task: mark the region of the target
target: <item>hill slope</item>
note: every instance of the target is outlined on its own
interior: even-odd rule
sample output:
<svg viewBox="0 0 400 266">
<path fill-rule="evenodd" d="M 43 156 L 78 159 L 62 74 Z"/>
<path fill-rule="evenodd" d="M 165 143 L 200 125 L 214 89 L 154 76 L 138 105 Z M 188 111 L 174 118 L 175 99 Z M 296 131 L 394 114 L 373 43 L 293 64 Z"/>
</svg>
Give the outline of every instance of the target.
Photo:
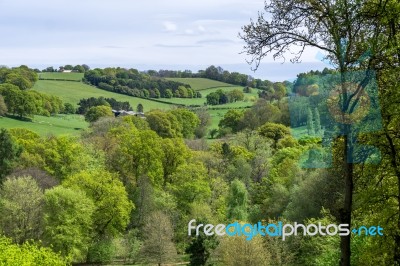
<svg viewBox="0 0 400 266">
<path fill-rule="evenodd" d="M 69 73 L 51 72 L 45 72 L 41 73 L 38 73 L 39 79 L 56 80 L 60 79 L 62 80 L 81 81 L 84 76 L 84 74 L 82 73 Z"/>
<path fill-rule="evenodd" d="M 42 136 L 51 135 L 75 135 L 79 134 L 82 130 L 87 128 L 89 124 L 85 121 L 83 116 L 77 115 L 58 115 L 53 117 L 35 116 L 32 121 L 25 121 L 14 119 L 7 117 L 0 117 L 0 128 L 4 128 L 8 129 L 15 128 L 24 128 L 32 131 L 37 133 Z"/>
<path fill-rule="evenodd" d="M 232 87 L 237 85 L 234 85 L 222 82 L 204 78 L 165 78 L 168 80 L 189 84 L 193 89 L 201 91 L 209 88 L 222 87 Z"/>
<path fill-rule="evenodd" d="M 40 80 L 35 83 L 33 88 L 34 90 L 45 93 L 58 96 L 66 103 L 70 103 L 76 106 L 80 99 L 84 98 L 97 97 L 95 98 L 102 96 L 106 98 L 113 98 L 119 101 L 128 101 L 134 109 L 140 102 L 144 107 L 144 111 L 146 112 L 152 109 L 169 109 L 173 107 L 170 105 L 149 100 L 115 93 L 99 89 L 93 86 L 88 85 L 81 82 L 60 81 L 44 80 Z"/>
</svg>

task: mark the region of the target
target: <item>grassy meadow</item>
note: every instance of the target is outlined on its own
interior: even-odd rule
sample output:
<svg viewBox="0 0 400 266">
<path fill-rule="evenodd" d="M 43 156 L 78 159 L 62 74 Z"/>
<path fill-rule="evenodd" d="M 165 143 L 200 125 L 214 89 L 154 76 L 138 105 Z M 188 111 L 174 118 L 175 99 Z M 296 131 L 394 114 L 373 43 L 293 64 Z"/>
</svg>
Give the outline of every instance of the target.
<svg viewBox="0 0 400 266">
<path fill-rule="evenodd" d="M 15 128 L 24 128 L 32 131 L 37 133 L 42 136 L 53 135 L 77 135 L 83 130 L 87 128 L 89 124 L 85 121 L 83 116 L 79 115 L 59 115 L 50 117 L 40 116 L 35 115 L 32 121 L 24 121 L 16 119 L 9 117 L 0 117 L 0 128 L 4 128 L 8 129 Z"/>
<path fill-rule="evenodd" d="M 167 78 L 165 79 L 183 83 L 188 84 L 194 89 L 200 91 L 210 88 L 219 87 L 232 87 L 236 85 L 234 85 L 222 82 L 204 78 Z"/>
<path fill-rule="evenodd" d="M 127 101 L 131 104 L 132 108 L 136 108 L 136 107 L 140 102 L 144 107 L 144 111 L 146 112 L 152 109 L 168 109 L 172 108 L 172 105 L 157 102 L 145 99 L 133 97 L 125 95 L 107 91 L 99 89 L 93 86 L 88 85 L 81 82 L 58 81 L 46 80 L 39 80 L 34 85 L 33 89 L 40 92 L 58 96 L 66 103 L 70 103 L 76 106 L 80 99 L 94 97 L 98 97 L 102 96 L 106 98 L 114 98 L 119 101 Z"/>
<path fill-rule="evenodd" d="M 72 73 L 53 72 L 44 72 L 42 73 L 38 73 L 39 79 L 52 79 L 56 80 L 58 79 L 74 81 L 81 81 L 84 76 L 84 74 L 82 73 L 78 73 L 70 72 Z"/>
</svg>

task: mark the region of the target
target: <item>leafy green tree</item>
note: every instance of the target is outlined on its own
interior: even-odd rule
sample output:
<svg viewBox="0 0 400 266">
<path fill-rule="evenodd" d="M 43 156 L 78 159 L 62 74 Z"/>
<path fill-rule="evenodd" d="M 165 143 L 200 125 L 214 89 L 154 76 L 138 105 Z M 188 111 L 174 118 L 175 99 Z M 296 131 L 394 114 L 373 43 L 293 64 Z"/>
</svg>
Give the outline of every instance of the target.
<svg viewBox="0 0 400 266">
<path fill-rule="evenodd" d="M 195 202 L 203 202 L 210 197 L 211 193 L 210 187 L 207 178 L 207 174 L 206 170 L 202 164 L 198 163 L 196 164 L 184 164 L 178 167 L 175 173 L 171 177 L 171 185 L 169 185 L 169 189 L 173 192 L 172 193 L 176 198 L 178 203 L 178 207 L 188 214 L 191 208 L 191 204 Z"/>
<path fill-rule="evenodd" d="M 171 89 L 166 89 L 164 93 L 164 98 L 172 98 L 173 97 L 173 93 L 172 93 Z"/>
<path fill-rule="evenodd" d="M 94 106 L 96 107 L 91 107 L 87 113 L 85 115 L 85 120 L 89 122 L 94 122 L 101 118 L 102 117 L 112 117 L 113 115 L 111 107 L 107 106 Z"/>
<path fill-rule="evenodd" d="M 231 109 L 233 110 L 229 110 L 220 121 L 219 123 L 219 127 L 222 128 L 230 128 L 234 134 L 235 133 L 237 132 L 241 129 L 242 123 L 241 123 L 244 116 L 244 112 L 241 110 Z"/>
<path fill-rule="evenodd" d="M 177 118 L 172 113 L 160 111 L 161 110 L 154 110 L 146 114 L 146 119 L 149 124 L 150 128 L 154 131 L 160 136 L 166 138 L 182 137 L 182 126 L 179 122 Z"/>
<path fill-rule="evenodd" d="M 0 116 L 4 116 L 7 113 L 8 109 L 6 104 L 5 103 L 4 99 L 0 94 Z"/>
<path fill-rule="evenodd" d="M 176 249 L 173 240 L 173 232 L 172 225 L 168 216 L 161 211 L 157 211 L 150 214 L 146 221 L 143 231 L 145 237 L 142 248 L 141 253 L 145 261 L 153 263 L 157 263 L 159 265 L 175 262 L 177 255 Z"/>
<path fill-rule="evenodd" d="M 136 111 L 139 113 L 143 113 L 144 111 L 143 105 L 140 103 L 137 105 Z"/>
<path fill-rule="evenodd" d="M 320 115 L 317 107 L 316 109 L 315 107 L 314 112 L 314 119 L 315 123 L 314 121 L 315 132 L 317 135 L 321 133 L 321 122 Z"/>
<path fill-rule="evenodd" d="M 86 255 L 92 234 L 92 217 L 95 207 L 93 201 L 86 196 L 82 191 L 65 188 L 60 185 L 45 192 L 44 203 L 44 236 L 47 243 L 51 245 L 56 252 L 60 252 L 64 257 L 68 257 L 75 262 L 85 261 Z"/>
<path fill-rule="evenodd" d="M 279 140 L 280 140 L 286 137 L 290 136 L 290 129 L 287 127 L 281 124 L 273 123 L 265 123 L 264 125 L 258 128 L 258 134 L 262 136 L 270 139 L 274 141 L 273 147 L 276 148 Z"/>
<path fill-rule="evenodd" d="M 284 84 L 280 82 L 277 82 L 273 84 L 274 92 L 274 98 L 279 101 L 286 95 L 286 88 Z"/>
<path fill-rule="evenodd" d="M 215 139 L 214 138 L 218 133 L 218 129 L 214 128 L 212 129 L 211 129 L 209 133 L 211 138 L 211 139 Z"/>
<path fill-rule="evenodd" d="M 92 245 L 90 247 L 88 251 L 87 258 L 87 263 L 96 264 L 108 264 L 112 262 L 115 252 L 115 247 L 113 243 L 112 238 L 108 237 L 101 237 L 100 239 L 96 239 Z"/>
<path fill-rule="evenodd" d="M 248 214 L 248 210 L 249 196 L 245 184 L 237 179 L 236 179 L 231 183 L 227 202 L 228 206 L 227 215 L 229 220 L 235 220 L 246 221 Z"/>
<path fill-rule="evenodd" d="M 247 241 L 245 236 L 234 236 L 232 237 L 226 236 L 220 238 L 220 243 L 213 254 L 213 261 L 218 261 L 225 265 L 229 266 L 244 265 L 250 265 L 265 266 L 270 265 L 270 255 L 267 249 L 264 248 L 263 239 L 259 236 L 254 237 L 251 241 Z"/>
<path fill-rule="evenodd" d="M 93 151 L 89 145 L 85 147 L 73 137 L 63 136 L 57 137 L 51 136 L 46 138 L 42 138 L 37 134 L 31 131 L 24 129 L 11 129 L 10 132 L 16 140 L 18 144 L 23 147 L 19 162 L 19 167 L 36 167 L 44 170 L 58 179 L 61 180 L 65 179 L 67 176 L 86 168 L 93 167 L 100 164 L 99 159 L 91 153 Z"/>
<path fill-rule="evenodd" d="M 125 185 L 137 185 L 138 179 L 144 176 L 149 177 L 153 185 L 157 186 L 161 186 L 163 182 L 163 157 L 162 140 L 153 130 L 139 130 L 132 125 L 129 127 L 118 127 L 112 130 L 112 135 L 115 136 L 116 140 L 119 144 L 115 152 L 110 159 L 113 169 L 119 172 Z"/>
<path fill-rule="evenodd" d="M 245 111 L 244 116 L 242 120 L 243 128 L 247 128 L 253 130 L 261 126 L 267 122 L 277 123 L 281 122 L 282 112 L 277 106 L 270 103 L 263 99 L 259 99 L 251 108 Z"/>
<path fill-rule="evenodd" d="M 5 84 L 6 83 L 12 84 L 14 85 L 18 87 L 20 88 L 18 89 L 25 90 L 31 88 L 33 85 L 31 81 L 20 75 L 16 73 L 12 73 L 6 76 Z"/>
<path fill-rule="evenodd" d="M 0 84 L 0 94 L 2 94 L 5 102 L 10 113 L 19 115 L 21 119 L 24 116 L 32 116 L 36 111 L 36 105 L 34 97 L 32 97 L 32 94 L 26 91 L 21 91 L 17 86 L 10 84 Z"/>
<path fill-rule="evenodd" d="M 15 142 L 9 132 L 5 129 L 0 129 L 0 186 L 3 182 L 4 177 L 8 175 L 14 167 L 22 151 L 22 148 L 16 143 Z"/>
<path fill-rule="evenodd" d="M 200 120 L 199 119 L 194 112 L 191 111 L 183 108 L 181 108 L 170 111 L 171 115 L 172 114 L 176 117 L 181 126 L 182 130 L 182 134 L 184 138 L 191 138 L 194 136 L 195 130 L 198 126 L 200 124 Z"/>
<path fill-rule="evenodd" d="M 211 93 L 206 96 L 207 104 L 210 105 L 216 105 L 220 104 L 220 95 L 218 93 L 214 92 Z"/>
<path fill-rule="evenodd" d="M 80 73 L 84 73 L 85 72 L 85 68 L 84 67 L 80 65 L 76 65 L 73 69 L 75 71 Z"/>
<path fill-rule="evenodd" d="M 207 133 L 207 129 L 211 124 L 211 116 L 206 108 L 197 108 L 199 109 L 195 109 L 194 111 L 199 119 L 200 121 L 199 125 L 196 129 L 195 132 L 195 134 L 197 138 L 201 138 L 205 136 Z"/>
<path fill-rule="evenodd" d="M 12 266 L 31 265 L 41 265 L 64 266 L 68 264 L 68 262 L 58 254 L 54 252 L 49 248 L 42 247 L 34 243 L 29 243 L 27 242 L 21 245 L 13 244 L 11 240 L 4 237 L 0 237 L 0 261 L 2 265 Z"/>
<path fill-rule="evenodd" d="M 244 97 L 243 91 L 242 91 L 238 89 L 235 89 L 233 90 L 228 93 L 229 101 L 232 102 L 243 101 Z"/>
<path fill-rule="evenodd" d="M 165 187 L 168 183 L 172 183 L 171 176 L 177 169 L 180 165 L 184 164 L 189 157 L 190 156 L 189 151 L 182 139 L 176 138 L 171 139 L 163 139 L 162 142 L 163 157 L 162 161 L 164 177 L 163 186 Z"/>
<path fill-rule="evenodd" d="M 314 135 L 315 133 L 315 129 L 314 125 L 313 116 L 312 112 L 310 108 L 308 108 L 307 113 L 307 130 L 309 135 Z"/>
<path fill-rule="evenodd" d="M 95 209 L 93 215 L 93 226 L 94 232 L 97 237 L 110 236 L 115 236 L 124 231 L 129 221 L 130 213 L 133 208 L 133 204 L 129 201 L 127 193 L 121 181 L 114 175 L 102 169 L 97 170 L 83 171 L 77 174 L 71 176 L 65 180 L 64 185 L 66 188 L 79 189 L 86 193 L 87 197 L 93 201 L 95 205 Z"/>
<path fill-rule="evenodd" d="M 35 181 L 32 177 L 27 176 L 25 177 L 12 178 L 6 179 L 0 192 L 0 227 L 2 232 L 8 237 L 12 238 L 14 242 L 21 244 L 31 239 L 36 240 L 40 239 L 42 232 L 42 215 L 43 193 Z"/>
<path fill-rule="evenodd" d="M 76 113 L 76 109 L 73 105 L 69 103 L 65 103 L 64 106 L 64 113 L 67 114 L 74 114 Z"/>
</svg>

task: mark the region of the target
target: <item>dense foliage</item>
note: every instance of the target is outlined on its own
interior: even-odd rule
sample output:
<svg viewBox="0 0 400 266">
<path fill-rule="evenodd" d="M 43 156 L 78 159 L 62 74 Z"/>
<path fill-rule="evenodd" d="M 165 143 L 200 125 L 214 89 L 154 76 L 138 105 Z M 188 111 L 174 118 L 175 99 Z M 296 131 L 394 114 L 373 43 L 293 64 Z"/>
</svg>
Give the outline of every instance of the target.
<svg viewBox="0 0 400 266">
<path fill-rule="evenodd" d="M 135 69 L 111 68 L 99 69 L 98 68 L 86 72 L 84 77 L 85 81 L 101 89 L 137 97 L 146 98 L 169 98 L 173 97 L 182 98 L 194 98 L 201 97 L 201 95 L 192 89 L 189 85 L 178 82 L 168 80 L 161 78 L 152 77 Z"/>
</svg>

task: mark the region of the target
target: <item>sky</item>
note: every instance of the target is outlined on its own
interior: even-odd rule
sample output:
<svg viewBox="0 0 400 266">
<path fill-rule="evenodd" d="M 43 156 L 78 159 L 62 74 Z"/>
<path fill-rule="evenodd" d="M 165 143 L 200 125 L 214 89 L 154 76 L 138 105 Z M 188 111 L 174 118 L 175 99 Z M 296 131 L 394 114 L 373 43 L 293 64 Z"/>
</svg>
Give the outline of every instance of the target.
<svg viewBox="0 0 400 266">
<path fill-rule="evenodd" d="M 92 68 L 99 67 L 118 66 L 142 70 L 155 69 L 193 70 L 197 71 L 211 65 L 220 66 L 225 70 L 245 73 L 257 78 L 268 79 L 274 81 L 291 80 L 295 78 L 297 73 L 319 69 L 327 66 L 319 60 L 315 49 L 306 50 L 299 65 L 288 62 L 274 61 L 271 57 L 265 58 L 257 71 L 253 72 L 246 62 L 249 57 L 242 53 L 244 42 L 238 38 L 241 27 L 249 23 L 251 18 L 256 18 L 259 11 L 263 11 L 264 1 L 256 0 L 167 0 L 147 0 L 143 1 L 127 0 L 104 1 L 100 0 L 78 0 L 60 1 L 38 0 L 34 1 L 18 0 L 0 0 L 0 65 L 17 66 L 22 64 L 41 69 L 50 66 L 57 67 L 67 64 L 87 64 Z"/>
</svg>

